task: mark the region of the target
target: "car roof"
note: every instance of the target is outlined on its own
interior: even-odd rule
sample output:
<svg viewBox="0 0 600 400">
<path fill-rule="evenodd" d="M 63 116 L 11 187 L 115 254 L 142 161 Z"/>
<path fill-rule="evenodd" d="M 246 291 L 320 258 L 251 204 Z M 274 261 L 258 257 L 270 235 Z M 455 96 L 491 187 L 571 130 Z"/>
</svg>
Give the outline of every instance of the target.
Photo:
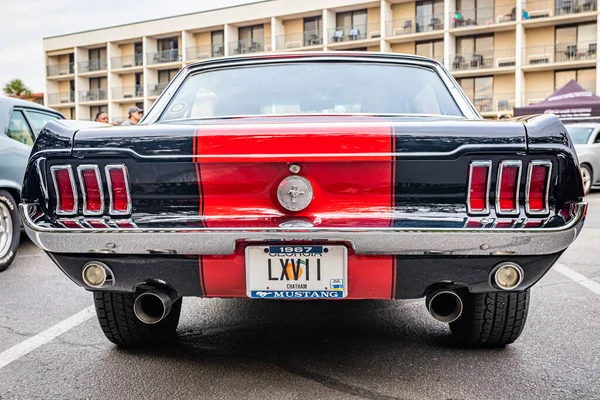
<svg viewBox="0 0 600 400">
<path fill-rule="evenodd" d="M 59 112 L 44 106 L 32 102 L 14 98 L 8 97 L 0 97 L 0 108 L 9 107 L 13 108 L 14 107 L 20 107 L 34 109 L 47 112 L 63 116 Z"/>
</svg>

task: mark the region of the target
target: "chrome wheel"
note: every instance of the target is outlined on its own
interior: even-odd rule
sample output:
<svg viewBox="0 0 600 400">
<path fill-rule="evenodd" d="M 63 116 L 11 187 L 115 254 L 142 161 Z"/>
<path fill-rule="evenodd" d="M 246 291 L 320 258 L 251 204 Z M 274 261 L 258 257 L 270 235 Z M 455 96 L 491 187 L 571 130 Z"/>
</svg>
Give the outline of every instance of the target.
<svg viewBox="0 0 600 400">
<path fill-rule="evenodd" d="M 583 166 L 581 167 L 581 171 L 583 182 L 584 190 L 584 194 L 586 194 L 590 191 L 592 183 L 592 174 L 590 170 L 587 166 Z"/>
<path fill-rule="evenodd" d="M 13 234 L 13 223 L 11 214 L 9 209 L 4 203 L 0 202 L 0 259 L 4 257 L 9 251 L 11 247 L 12 238 Z"/>
</svg>

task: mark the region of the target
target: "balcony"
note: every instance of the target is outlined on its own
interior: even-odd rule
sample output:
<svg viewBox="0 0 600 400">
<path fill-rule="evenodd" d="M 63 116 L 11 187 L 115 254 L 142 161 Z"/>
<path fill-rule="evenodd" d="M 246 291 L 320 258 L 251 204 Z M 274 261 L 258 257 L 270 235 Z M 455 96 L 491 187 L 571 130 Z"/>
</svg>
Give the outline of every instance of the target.
<svg viewBox="0 0 600 400">
<path fill-rule="evenodd" d="M 481 69 L 494 68 L 514 67 L 516 63 L 515 53 L 515 49 L 498 49 L 467 54 L 465 53 L 451 56 L 452 63 L 450 69 L 453 71 L 460 71 Z"/>
<path fill-rule="evenodd" d="M 583 61 L 590 60 L 588 61 L 596 60 L 597 48 L 597 41 L 590 41 L 588 42 L 582 42 L 566 44 L 557 44 L 529 47 L 524 50 L 524 64 L 529 65 L 534 65 L 556 63 Z"/>
<path fill-rule="evenodd" d="M 409 19 L 386 21 L 386 34 L 388 37 L 395 36 L 399 36 L 407 34 L 427 32 L 442 30 L 444 29 L 443 14 L 433 15 L 417 19 L 413 18 Z"/>
<path fill-rule="evenodd" d="M 526 20 L 552 17 L 557 16 L 572 15 L 582 13 L 596 11 L 596 0 L 564 0 L 561 5 L 554 1 L 546 0 L 547 1 L 528 2 L 527 4 L 523 4 L 523 19 Z"/>
<path fill-rule="evenodd" d="M 139 53 L 138 54 L 122 56 L 120 57 L 115 57 L 111 58 L 112 66 L 111 64 L 112 69 L 119 69 L 139 67 L 143 65 L 143 54 Z"/>
<path fill-rule="evenodd" d="M 323 45 L 323 40 L 322 31 L 308 31 L 277 36 L 276 39 L 276 48 L 279 50 L 288 50 L 311 46 L 318 46 Z"/>
<path fill-rule="evenodd" d="M 74 63 L 65 63 L 63 64 L 48 65 L 47 67 L 47 77 L 51 77 L 74 74 Z"/>
<path fill-rule="evenodd" d="M 476 26 L 485 26 L 497 23 L 503 23 L 516 21 L 516 5 L 502 5 L 495 7 L 484 7 L 476 9 L 459 10 L 451 14 L 451 28 L 458 28 Z"/>
<path fill-rule="evenodd" d="M 153 65 L 160 64 L 177 62 L 181 61 L 181 56 L 178 49 L 170 49 L 172 50 L 167 50 L 149 53 L 147 53 L 147 61 L 148 65 Z"/>
<path fill-rule="evenodd" d="M 147 87 L 148 93 L 148 97 L 156 97 L 160 95 L 168 85 L 168 82 L 164 82 L 162 83 L 148 84 Z"/>
<path fill-rule="evenodd" d="M 186 49 L 186 56 L 187 60 L 199 60 L 217 57 L 224 57 L 224 43 L 218 43 L 216 44 L 195 47 L 191 47 Z"/>
<path fill-rule="evenodd" d="M 515 105 L 515 96 L 512 92 L 508 94 L 493 94 L 486 96 L 481 96 L 474 99 L 473 103 L 479 112 L 483 114 L 498 113 L 512 113 Z"/>
<path fill-rule="evenodd" d="M 79 102 L 86 102 L 107 101 L 107 89 L 91 89 L 87 90 L 79 91 Z"/>
<path fill-rule="evenodd" d="M 377 22 L 375 23 L 369 23 L 360 25 L 337 27 L 329 30 L 330 45 L 341 42 L 347 42 L 371 39 L 377 39 L 381 37 L 381 24 Z"/>
<path fill-rule="evenodd" d="M 75 93 L 76 92 L 73 91 L 69 92 L 64 92 L 54 93 L 48 94 L 48 104 L 53 105 L 73 103 L 75 102 Z"/>
<path fill-rule="evenodd" d="M 107 61 L 104 59 L 96 59 L 94 60 L 90 60 L 82 61 L 78 62 L 78 73 L 85 73 L 92 72 L 103 71 L 107 69 Z"/>
<path fill-rule="evenodd" d="M 254 53 L 266 51 L 271 51 L 271 37 L 264 37 L 266 38 L 246 39 L 233 42 L 230 42 L 230 55 L 237 55 L 241 54 Z"/>
<path fill-rule="evenodd" d="M 136 98 L 140 98 L 144 96 L 143 89 L 143 85 L 136 85 L 132 86 L 116 87 L 112 88 L 112 96 L 114 100 L 129 99 Z"/>
</svg>

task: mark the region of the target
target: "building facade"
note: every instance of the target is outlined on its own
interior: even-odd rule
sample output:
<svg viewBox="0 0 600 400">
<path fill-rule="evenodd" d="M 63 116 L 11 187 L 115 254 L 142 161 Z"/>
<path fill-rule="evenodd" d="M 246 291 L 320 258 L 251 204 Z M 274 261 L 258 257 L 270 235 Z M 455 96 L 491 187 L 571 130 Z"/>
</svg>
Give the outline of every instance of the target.
<svg viewBox="0 0 600 400">
<path fill-rule="evenodd" d="M 361 2 L 350 0 L 269 0 L 238 6 L 46 38 L 44 44 L 46 67 L 46 104 L 73 119 L 89 120 L 100 110 L 108 111 L 110 121 L 123 121 L 130 106 L 136 105 L 147 110 L 183 65 L 212 57 L 263 52 L 318 50 L 356 50 L 392 52 L 423 55 L 437 59 L 445 64 L 483 115 L 489 117 L 511 113 L 514 107 L 538 102 L 573 78 L 591 92 L 600 93 L 600 55 L 597 51 L 599 14 L 595 0 L 436 0 L 411 1 L 385 0 Z"/>
</svg>

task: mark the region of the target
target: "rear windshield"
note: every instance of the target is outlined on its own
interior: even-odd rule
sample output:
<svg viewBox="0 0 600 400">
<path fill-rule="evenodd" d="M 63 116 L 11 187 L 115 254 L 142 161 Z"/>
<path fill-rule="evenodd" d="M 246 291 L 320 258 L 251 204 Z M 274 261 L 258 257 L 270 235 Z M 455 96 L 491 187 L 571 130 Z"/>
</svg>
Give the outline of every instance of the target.
<svg viewBox="0 0 600 400">
<path fill-rule="evenodd" d="M 254 66 L 208 71 L 189 76 L 183 83 L 161 117 L 162 121 L 179 119 L 214 118 L 243 115 L 330 114 L 410 115 L 435 115 L 462 116 L 461 112 L 443 81 L 435 70 L 418 66 L 352 63 L 327 63 L 321 62 Z"/>
<path fill-rule="evenodd" d="M 583 127 L 579 127 L 567 126 L 567 130 L 574 144 L 587 144 L 590 136 L 594 129 L 594 128 Z"/>
</svg>

